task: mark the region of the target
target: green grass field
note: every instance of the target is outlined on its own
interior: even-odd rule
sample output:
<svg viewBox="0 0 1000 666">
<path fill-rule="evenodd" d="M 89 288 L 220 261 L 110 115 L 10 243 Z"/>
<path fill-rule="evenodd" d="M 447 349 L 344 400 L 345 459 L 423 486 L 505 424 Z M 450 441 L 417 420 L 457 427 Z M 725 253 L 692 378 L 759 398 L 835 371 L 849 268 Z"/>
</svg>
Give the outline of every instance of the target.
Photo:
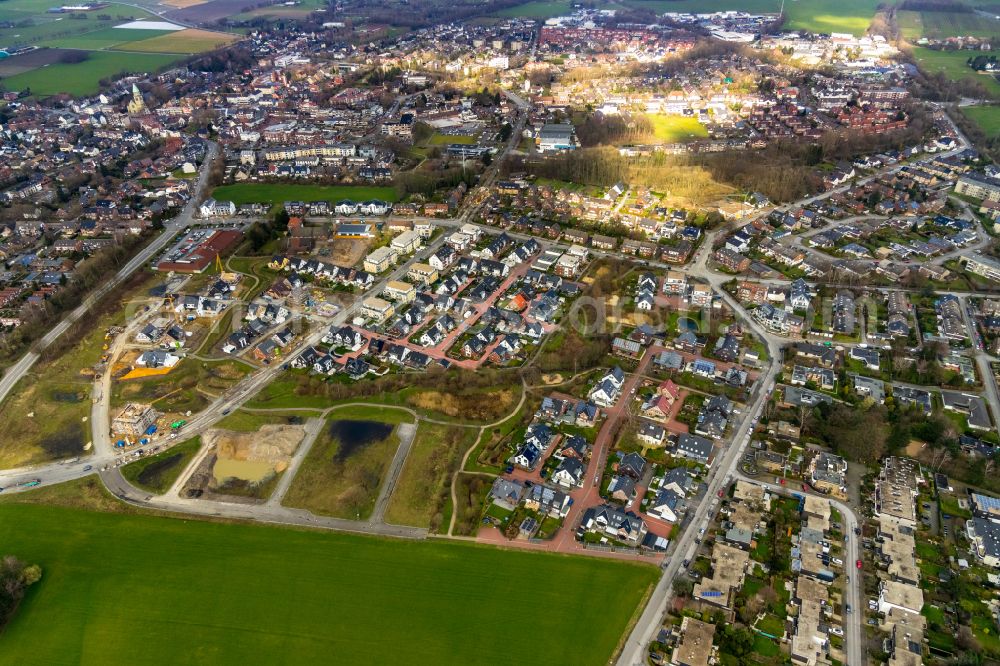
<svg viewBox="0 0 1000 666">
<path fill-rule="evenodd" d="M 790 0 L 784 3 L 784 10 L 787 18 L 784 28 L 791 30 L 806 30 L 819 33 L 843 32 L 861 35 L 867 30 L 878 4 L 877 0 Z M 756 13 L 778 13 L 783 3 L 779 0 L 626 0 L 626 4 L 659 12 L 709 12 L 735 10 Z"/>
<path fill-rule="evenodd" d="M 1000 21 L 971 12 L 931 12 L 897 11 L 897 20 L 902 34 L 907 40 L 914 41 L 922 37 L 930 39 L 942 39 L 953 36 L 971 36 L 987 38 L 1000 35 Z"/>
<path fill-rule="evenodd" d="M 328 201 L 335 202 L 342 199 L 349 199 L 357 201 L 376 199 L 393 202 L 399 199 L 394 187 L 362 186 L 333 186 L 293 184 L 240 183 L 239 184 L 220 186 L 214 190 L 212 196 L 219 200 L 230 200 L 238 205 L 246 203 L 274 203 L 279 204 L 285 201 Z"/>
<path fill-rule="evenodd" d="M 137 487 L 157 494 L 161 494 L 167 491 L 197 452 L 201 445 L 201 437 L 195 437 L 158 454 L 144 457 L 121 468 L 122 475 L 130 483 Z"/>
<path fill-rule="evenodd" d="M 136 36 L 111 39 L 110 29 L 130 20 L 148 19 L 152 13 L 131 5 L 113 4 L 101 10 L 74 14 L 53 14 L 46 11 L 49 7 L 57 6 L 50 2 L 38 3 L 15 0 L 6 0 L 0 4 L 0 21 L 11 21 L 14 27 L 0 29 L 0 43 L 7 47 L 17 47 L 27 45 L 53 45 L 77 48 L 71 40 L 84 33 L 106 32 L 105 39 L 99 47 L 83 46 L 78 48 L 103 48 L 114 43 L 142 38 L 142 30 L 118 30 L 119 33 L 134 32 Z M 65 44 L 59 40 L 66 40 Z"/>
<path fill-rule="evenodd" d="M 653 114 L 647 114 L 646 118 L 651 122 L 656 140 L 666 143 L 684 142 L 708 137 L 707 129 L 696 118 L 673 115 Z"/>
<path fill-rule="evenodd" d="M 400 443 L 396 425 L 401 422 L 412 423 L 412 418 L 408 413 L 397 410 L 385 410 L 387 418 L 372 421 L 388 429 L 386 436 L 353 449 L 342 450 L 345 444 L 331 433 L 331 427 L 343 420 L 358 420 L 348 408 L 339 411 L 329 420 L 306 456 L 282 503 L 287 506 L 306 509 L 316 514 L 333 516 L 341 518 L 365 520 L 371 515 L 386 473 Z"/>
<path fill-rule="evenodd" d="M 91 50 L 97 50 L 110 48 L 150 38 L 171 34 L 170 31 L 138 29 L 125 29 L 110 27 L 74 35 L 54 38 L 43 41 L 41 45 L 60 48 L 69 48 Z"/>
<path fill-rule="evenodd" d="M 385 518 L 390 524 L 407 525 L 436 529 L 442 526 L 444 505 L 450 498 L 450 483 L 465 451 L 474 444 L 479 433 L 478 429 L 443 425 L 424 421 L 420 423 L 409 453 L 387 508 Z"/>
<path fill-rule="evenodd" d="M 361 663 L 466 664 L 480 661 L 495 664 L 596 664 L 608 661 L 639 601 L 659 574 L 655 567 L 598 559 L 512 551 L 450 542 L 389 540 L 343 534 L 154 517 L 107 514 L 44 506 L 6 504 L 0 507 L 0 539 L 5 551 L 43 568 L 43 578 L 30 592 L 0 641 L 0 663 L 25 666 L 47 664 L 262 664 Z M 535 613 L 509 609 L 514 600 L 565 612 Z"/>
<path fill-rule="evenodd" d="M 429 145 L 445 146 L 453 144 L 472 145 L 476 143 L 476 137 L 465 135 L 447 135 L 434 133 L 429 140 Z"/>
<path fill-rule="evenodd" d="M 913 51 L 913 55 L 919 67 L 930 73 L 942 72 L 950 78 L 957 79 L 965 79 L 980 82 L 994 98 L 1000 99 L 1000 83 L 990 75 L 976 73 L 966 65 L 970 55 L 991 55 L 1000 56 L 1000 51 L 978 52 L 961 51 L 943 52 L 920 47 L 915 47 Z"/>
<path fill-rule="evenodd" d="M 66 93 L 78 96 L 93 94 L 99 90 L 99 80 L 128 72 L 138 72 L 145 73 L 159 71 L 182 58 L 175 55 L 151 54 L 99 51 L 93 51 L 86 62 L 70 64 L 57 63 L 4 79 L 1 84 L 6 90 L 19 91 L 30 89 L 33 94 L 46 95 Z"/>
<path fill-rule="evenodd" d="M 495 16 L 507 18 L 520 18 L 543 19 L 569 14 L 572 10 L 569 0 L 534 0 L 524 4 L 504 9 L 493 14 Z"/>
<path fill-rule="evenodd" d="M 960 111 L 978 125 L 981 130 L 989 137 L 994 137 L 1000 135 L 1000 106 L 992 105 L 994 106 L 985 106 L 963 107 Z"/>
</svg>

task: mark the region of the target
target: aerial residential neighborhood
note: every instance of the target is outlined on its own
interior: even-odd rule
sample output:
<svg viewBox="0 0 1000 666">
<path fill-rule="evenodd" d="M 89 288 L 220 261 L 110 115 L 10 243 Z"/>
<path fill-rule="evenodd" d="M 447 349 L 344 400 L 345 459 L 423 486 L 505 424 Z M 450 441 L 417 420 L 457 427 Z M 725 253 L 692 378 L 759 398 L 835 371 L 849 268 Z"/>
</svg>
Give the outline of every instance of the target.
<svg viewBox="0 0 1000 666">
<path fill-rule="evenodd" d="M 1000 77 L 996 7 L 967 2 L 611 2 L 359 0 L 101 2 L 70 6 L 11 0 L 0 4 L 0 609 L 0 664 L 326 663 L 899 666 L 1000 663 Z"/>
</svg>

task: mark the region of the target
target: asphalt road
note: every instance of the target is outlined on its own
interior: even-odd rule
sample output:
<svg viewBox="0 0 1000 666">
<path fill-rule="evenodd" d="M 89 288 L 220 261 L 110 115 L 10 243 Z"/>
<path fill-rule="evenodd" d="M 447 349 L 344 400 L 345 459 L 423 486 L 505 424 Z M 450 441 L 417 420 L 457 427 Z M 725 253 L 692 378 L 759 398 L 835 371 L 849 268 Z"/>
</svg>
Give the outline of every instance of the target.
<svg viewBox="0 0 1000 666">
<path fill-rule="evenodd" d="M 845 584 L 846 596 L 844 601 L 852 607 L 853 613 L 842 615 L 847 659 L 846 663 L 850 665 L 860 665 L 865 663 L 865 648 L 862 641 L 863 632 L 862 621 L 866 607 L 862 607 L 862 575 L 854 566 L 859 557 L 859 539 L 854 532 L 860 523 L 855 513 L 847 504 L 823 495 L 816 495 L 829 501 L 831 506 L 839 511 L 843 520 L 843 530 L 847 538 L 844 544 L 844 575 L 850 577 L 850 582 Z M 784 487 L 749 478 L 739 474 L 739 477 L 763 487 L 773 493 L 781 495 L 791 495 L 791 491 Z"/>
<path fill-rule="evenodd" d="M 618 666 L 644 666 L 647 662 L 647 646 L 655 637 L 661 627 L 673 594 L 672 585 L 682 568 L 682 561 L 693 553 L 700 530 L 708 525 L 712 516 L 712 510 L 716 504 L 712 499 L 734 479 L 736 468 L 749 441 L 752 428 L 749 423 L 758 418 L 769 396 L 769 390 L 781 366 L 776 357 L 772 357 L 772 361 L 766 373 L 761 376 L 750 404 L 734 427 L 735 439 L 716 461 L 709 474 L 706 493 L 680 535 L 674 542 L 672 555 L 666 560 L 661 577 L 651 596 L 647 605 L 628 638 L 617 662 Z"/>
<path fill-rule="evenodd" d="M 194 192 L 180 214 L 165 224 L 162 233 L 141 250 L 115 274 L 113 278 L 86 297 L 77 308 L 70 312 L 38 341 L 33 345 L 32 349 L 6 371 L 0 381 L 0 404 L 4 400 L 12 389 L 28 372 L 44 351 L 48 347 L 77 321 L 87 314 L 96 302 L 107 293 L 120 284 L 144 264 L 164 249 L 177 233 L 183 230 L 193 222 L 193 216 L 207 183 L 211 163 L 219 154 L 218 144 L 210 141 L 208 152 L 202 166 Z"/>
</svg>

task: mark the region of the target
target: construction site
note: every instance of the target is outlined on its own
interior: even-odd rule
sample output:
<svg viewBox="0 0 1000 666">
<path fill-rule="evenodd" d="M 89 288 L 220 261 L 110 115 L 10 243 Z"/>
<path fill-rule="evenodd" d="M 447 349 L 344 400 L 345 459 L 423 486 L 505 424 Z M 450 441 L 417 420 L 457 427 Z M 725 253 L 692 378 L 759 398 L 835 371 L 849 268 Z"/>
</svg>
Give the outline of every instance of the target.
<svg viewBox="0 0 1000 666">
<path fill-rule="evenodd" d="M 253 503 L 267 500 L 273 490 L 277 478 L 287 469 L 296 450 L 306 434 L 303 426 L 267 424 L 255 432 L 238 432 L 215 429 L 205 432 L 202 437 L 206 453 L 185 484 L 182 496 L 216 498 L 232 501 Z"/>
</svg>

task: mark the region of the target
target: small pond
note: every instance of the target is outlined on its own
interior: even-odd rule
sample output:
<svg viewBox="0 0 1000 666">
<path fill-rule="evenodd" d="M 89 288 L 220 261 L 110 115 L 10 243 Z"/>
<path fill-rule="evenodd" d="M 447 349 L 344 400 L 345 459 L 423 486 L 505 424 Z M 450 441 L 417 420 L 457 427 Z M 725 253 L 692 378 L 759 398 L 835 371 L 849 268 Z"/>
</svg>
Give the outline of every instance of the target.
<svg viewBox="0 0 1000 666">
<path fill-rule="evenodd" d="M 337 462 L 341 462 L 348 458 L 357 451 L 373 443 L 381 441 L 388 437 L 393 431 L 393 425 L 371 420 L 336 420 L 329 425 L 329 434 L 332 439 L 340 443 L 336 457 Z"/>
</svg>

